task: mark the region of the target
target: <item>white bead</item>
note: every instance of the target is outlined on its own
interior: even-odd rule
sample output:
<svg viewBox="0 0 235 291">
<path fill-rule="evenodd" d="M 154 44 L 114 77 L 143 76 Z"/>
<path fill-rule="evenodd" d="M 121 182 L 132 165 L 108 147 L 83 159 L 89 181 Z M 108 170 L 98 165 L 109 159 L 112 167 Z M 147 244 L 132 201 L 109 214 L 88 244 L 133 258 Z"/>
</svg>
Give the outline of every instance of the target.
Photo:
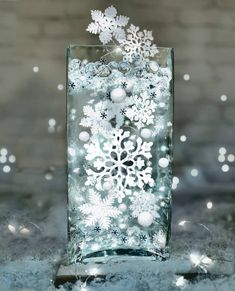
<svg viewBox="0 0 235 291">
<path fill-rule="evenodd" d="M 81 133 L 80 131 L 79 138 L 80 140 L 84 142 L 87 142 L 89 140 L 90 136 L 88 132 L 84 131 L 82 131 Z"/>
<path fill-rule="evenodd" d="M 151 130 L 147 128 L 143 128 L 141 131 L 141 136 L 146 139 L 149 139 L 152 135 L 152 131 Z"/>
<path fill-rule="evenodd" d="M 120 103 L 125 99 L 126 95 L 126 93 L 124 89 L 120 88 L 115 88 L 117 89 L 113 89 L 111 92 L 111 98 L 113 102 Z"/>
<path fill-rule="evenodd" d="M 127 206 L 126 205 L 122 203 L 123 204 L 120 204 L 118 208 L 119 208 L 119 210 L 124 212 L 125 211 L 127 210 Z"/>
<path fill-rule="evenodd" d="M 168 167 L 169 163 L 169 160 L 166 158 L 160 158 L 158 162 L 159 166 L 163 168 L 164 168 Z"/>
<path fill-rule="evenodd" d="M 159 68 L 159 65 L 156 63 L 158 62 L 152 61 L 148 63 L 150 64 L 149 65 L 150 69 L 154 72 L 157 72 Z"/>
<path fill-rule="evenodd" d="M 107 181 L 103 183 L 103 190 L 108 191 L 112 188 L 112 183 L 108 181 Z"/>
<path fill-rule="evenodd" d="M 153 215 L 150 213 L 146 211 L 141 213 L 140 213 L 138 217 L 138 222 L 141 226 L 145 227 L 149 227 L 153 222 Z"/>
<path fill-rule="evenodd" d="M 127 80 L 126 84 L 127 83 L 126 89 L 125 87 L 126 92 L 130 93 L 133 89 L 134 85 L 134 81 L 132 80 Z"/>
</svg>

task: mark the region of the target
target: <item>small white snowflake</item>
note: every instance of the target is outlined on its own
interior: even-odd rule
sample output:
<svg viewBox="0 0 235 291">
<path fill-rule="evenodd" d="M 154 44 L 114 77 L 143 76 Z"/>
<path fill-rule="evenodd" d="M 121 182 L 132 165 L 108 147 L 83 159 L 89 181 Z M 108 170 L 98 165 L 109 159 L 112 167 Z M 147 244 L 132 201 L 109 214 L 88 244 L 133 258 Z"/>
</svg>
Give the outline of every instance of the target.
<svg viewBox="0 0 235 291">
<path fill-rule="evenodd" d="M 91 105 L 87 105 L 83 107 L 83 112 L 85 116 L 81 120 L 80 124 L 84 127 L 88 127 L 90 128 L 93 135 L 95 135 L 100 132 L 104 134 L 105 134 L 111 130 L 112 130 L 112 127 L 109 121 L 113 117 L 107 109 L 107 103 L 102 101 L 95 104 L 94 109 Z"/>
<path fill-rule="evenodd" d="M 91 12 L 92 20 L 95 22 L 90 23 L 87 29 L 90 33 L 97 34 L 99 34 L 100 41 L 104 44 L 108 43 L 112 40 L 112 36 L 113 37 L 119 42 L 125 39 L 125 30 L 123 29 L 127 24 L 129 20 L 129 18 L 125 16 L 117 16 L 117 11 L 115 7 L 111 6 L 104 11 L 104 13 L 98 10 L 92 11 Z"/>
<path fill-rule="evenodd" d="M 130 98 L 126 98 L 122 103 L 115 103 L 109 100 L 101 101 L 94 105 L 94 110 L 91 105 L 87 105 L 83 107 L 83 112 L 85 116 L 81 120 L 80 124 L 84 127 L 89 127 L 93 135 L 98 134 L 96 133 L 101 133 L 105 135 L 112 130 L 112 126 L 110 120 L 115 118 L 116 127 L 119 128 L 123 125 L 127 107 L 131 104 L 132 100 Z"/>
<path fill-rule="evenodd" d="M 147 166 L 147 162 L 152 156 L 151 152 L 152 142 L 143 142 L 141 138 L 131 135 L 129 131 L 124 131 L 121 129 L 115 129 L 110 133 L 110 137 L 102 144 L 96 139 L 94 139 L 88 144 L 83 145 L 87 151 L 86 160 L 90 161 L 90 165 L 86 172 L 88 176 L 85 184 L 88 186 L 93 184 L 99 190 L 103 190 L 102 185 L 104 182 L 109 181 L 113 186 L 112 192 L 115 197 L 117 197 L 119 202 L 121 202 L 124 196 L 130 194 L 130 188 L 136 186 L 142 190 L 145 185 L 154 186 L 154 181 L 151 176 L 152 172 L 152 167 Z"/>
<path fill-rule="evenodd" d="M 124 60 L 132 62 L 134 59 L 139 57 L 144 59 L 148 61 L 149 57 L 153 57 L 158 51 L 156 44 L 152 44 L 153 39 L 152 32 L 153 31 L 148 31 L 146 30 L 140 31 L 138 27 L 131 24 L 129 28 L 127 30 L 127 37 L 121 41 L 121 45 L 122 45 L 124 49 L 123 52 Z"/>
<path fill-rule="evenodd" d="M 154 218 L 158 218 L 160 217 L 158 211 L 160 209 L 158 205 L 157 204 L 157 197 L 153 193 L 142 190 L 143 191 L 136 191 L 130 196 L 131 206 L 130 204 L 130 209 L 132 212 L 132 216 L 136 218 L 137 216 L 138 218 L 139 214 L 146 211 L 152 214 Z"/>
<path fill-rule="evenodd" d="M 145 92 L 140 94 L 140 96 L 135 95 L 130 97 L 131 100 L 133 105 L 126 110 L 126 115 L 130 120 L 134 122 L 138 129 L 142 129 L 141 128 L 154 123 L 154 114 L 156 106 L 156 103 L 149 98 L 147 92 Z"/>
<path fill-rule="evenodd" d="M 85 218 L 85 222 L 86 226 L 94 226 L 98 223 L 100 227 L 107 230 L 110 226 L 112 217 L 113 218 L 117 218 L 120 213 L 122 212 L 117 208 L 113 206 L 114 200 L 114 198 L 110 195 L 104 198 L 101 198 L 100 194 L 98 192 L 91 190 L 88 197 L 89 201 L 89 202 L 85 203 L 80 206 L 79 205 L 79 210 L 86 216 Z"/>
</svg>

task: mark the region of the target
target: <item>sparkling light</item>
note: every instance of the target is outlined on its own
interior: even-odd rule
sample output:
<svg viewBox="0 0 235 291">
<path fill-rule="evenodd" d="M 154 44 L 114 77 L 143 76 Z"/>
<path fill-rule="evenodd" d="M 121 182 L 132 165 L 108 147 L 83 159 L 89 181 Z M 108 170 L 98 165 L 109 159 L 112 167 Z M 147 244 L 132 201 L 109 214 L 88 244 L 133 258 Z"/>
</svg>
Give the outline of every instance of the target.
<svg viewBox="0 0 235 291">
<path fill-rule="evenodd" d="M 225 147 L 221 147 L 219 150 L 219 154 L 221 155 L 225 155 L 227 151 Z"/>
<path fill-rule="evenodd" d="M 6 156 L 0 156 L 0 163 L 6 163 L 7 159 Z"/>
<path fill-rule="evenodd" d="M 10 155 L 8 159 L 10 163 L 15 163 L 16 159 L 17 158 L 13 155 Z"/>
<path fill-rule="evenodd" d="M 95 268 L 93 268 L 89 271 L 90 275 L 95 276 L 98 274 L 98 269 L 94 267 Z"/>
<path fill-rule="evenodd" d="M 213 205 L 214 204 L 210 201 L 208 202 L 207 203 L 207 207 L 208 209 L 212 209 Z"/>
<path fill-rule="evenodd" d="M 220 162 L 224 162 L 225 160 L 225 156 L 223 155 L 219 155 L 218 158 L 219 163 Z"/>
<path fill-rule="evenodd" d="M 188 74 L 184 74 L 183 78 L 185 81 L 189 81 L 190 79 L 190 75 Z"/>
<path fill-rule="evenodd" d="M 52 118 L 50 120 L 49 118 L 48 124 L 49 126 L 54 127 L 56 124 L 56 120 Z"/>
<path fill-rule="evenodd" d="M 212 259 L 206 256 L 204 256 L 201 261 L 203 264 L 208 265 L 212 264 L 213 260 L 212 262 Z"/>
<path fill-rule="evenodd" d="M 58 84 L 57 88 L 60 92 L 61 91 L 64 89 L 64 85 L 62 84 Z"/>
<path fill-rule="evenodd" d="M 35 73 L 39 72 L 39 67 L 38 66 L 34 66 L 33 69 L 34 74 Z"/>
<path fill-rule="evenodd" d="M 228 172 L 230 168 L 229 165 L 225 164 L 223 166 L 222 164 L 221 170 L 224 172 Z"/>
<path fill-rule="evenodd" d="M 227 157 L 227 160 L 230 162 L 234 162 L 235 158 L 235 156 L 233 154 L 229 154 Z"/>
<path fill-rule="evenodd" d="M 182 142 L 186 142 L 187 138 L 185 135 L 181 135 L 180 138 L 181 143 Z"/>
<path fill-rule="evenodd" d="M 117 54 L 122 52 L 122 49 L 120 47 L 116 47 L 114 51 L 117 53 Z"/>
<path fill-rule="evenodd" d="M 27 228 L 22 228 L 20 231 L 21 234 L 25 234 L 25 235 L 30 233 L 30 230 Z"/>
<path fill-rule="evenodd" d="M 6 156 L 8 154 L 8 150 L 6 148 L 2 148 L 0 151 L 0 154 L 4 156 Z"/>
<path fill-rule="evenodd" d="M 87 291 L 89 290 L 85 287 L 81 287 L 81 289 L 79 290 L 83 291 Z"/>
<path fill-rule="evenodd" d="M 183 226 L 188 222 L 186 220 L 183 220 L 179 222 L 178 224 L 179 226 Z"/>
<path fill-rule="evenodd" d="M 13 225 L 9 224 L 8 227 L 9 231 L 13 233 L 17 232 L 16 231 L 16 227 Z"/>
<path fill-rule="evenodd" d="M 192 169 L 191 171 L 191 175 L 195 177 L 198 176 L 198 172 L 199 173 L 197 169 Z"/>
<path fill-rule="evenodd" d="M 201 256 L 200 255 L 195 253 L 191 253 L 190 255 L 190 259 L 192 263 L 194 266 L 198 266 L 201 262 Z"/>
<path fill-rule="evenodd" d="M 179 276 L 176 280 L 175 285 L 178 287 L 184 287 L 186 285 L 187 281 L 186 278 L 185 280 L 183 276 Z"/>
<path fill-rule="evenodd" d="M 9 165 L 5 165 L 3 168 L 3 172 L 5 173 L 9 173 L 11 170 L 10 166 Z"/>
<path fill-rule="evenodd" d="M 223 102 L 227 101 L 227 95 L 224 94 L 220 96 L 221 101 Z"/>
</svg>

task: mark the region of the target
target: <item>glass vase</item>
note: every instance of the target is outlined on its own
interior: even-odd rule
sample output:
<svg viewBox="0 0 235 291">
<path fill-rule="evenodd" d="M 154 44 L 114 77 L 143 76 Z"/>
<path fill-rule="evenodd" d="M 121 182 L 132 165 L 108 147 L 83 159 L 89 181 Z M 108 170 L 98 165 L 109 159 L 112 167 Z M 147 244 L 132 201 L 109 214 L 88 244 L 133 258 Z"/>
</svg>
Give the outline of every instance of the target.
<svg viewBox="0 0 235 291">
<path fill-rule="evenodd" d="M 170 235 L 171 212 L 172 158 L 173 95 L 173 48 L 158 48 L 158 52 L 155 57 L 149 60 L 137 59 L 131 63 L 124 61 L 121 48 L 113 46 L 86 46 L 72 45 L 68 48 L 67 59 L 67 138 L 68 178 L 68 232 L 69 236 L 68 251 L 68 263 L 85 262 L 91 260 L 103 261 L 111 256 L 153 256 L 161 260 L 168 256 L 168 243 Z"/>
</svg>

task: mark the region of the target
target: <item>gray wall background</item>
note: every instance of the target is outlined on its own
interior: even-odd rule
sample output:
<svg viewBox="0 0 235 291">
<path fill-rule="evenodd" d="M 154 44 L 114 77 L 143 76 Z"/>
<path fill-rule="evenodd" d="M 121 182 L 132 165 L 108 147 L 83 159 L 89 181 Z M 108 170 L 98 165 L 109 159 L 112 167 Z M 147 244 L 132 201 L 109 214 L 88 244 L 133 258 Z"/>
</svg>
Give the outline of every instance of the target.
<svg viewBox="0 0 235 291">
<path fill-rule="evenodd" d="M 56 221 L 47 231 L 53 234 L 58 232 L 58 227 L 66 226 L 65 215 L 66 192 L 65 119 L 65 90 L 58 90 L 58 84 L 65 84 L 65 58 L 66 46 L 71 43 L 85 44 L 98 43 L 98 38 L 85 31 L 90 21 L 90 9 L 103 9 L 112 4 L 118 8 L 120 14 L 128 15 L 134 24 L 153 31 L 157 46 L 175 47 L 175 126 L 174 175 L 181 179 L 174 197 L 191 198 L 190 194 L 200 194 L 206 197 L 210 194 L 233 192 L 235 188 L 234 163 L 228 163 L 231 169 L 225 173 L 221 171 L 222 163 L 217 162 L 218 151 L 221 146 L 225 147 L 230 154 L 235 154 L 234 118 L 235 100 L 234 92 L 235 76 L 235 0 L 130 0 L 109 1 L 95 0 L 28 0 L 14 1 L 0 0 L 0 145 L 16 156 L 16 163 L 12 165 L 9 174 L 1 171 L 6 164 L 0 164 L 0 194 L 1 208 L 6 219 L 14 216 L 15 210 L 23 209 L 30 212 L 33 220 L 34 213 L 43 213 L 49 215 L 48 221 Z M 51 117 L 56 120 L 55 133 L 48 133 L 48 121 Z M 198 169 L 200 175 L 193 177 L 189 172 L 194 168 Z M 188 140 L 184 143 L 180 142 L 180 135 L 186 135 Z M 227 95 L 226 103 L 219 100 L 222 93 Z M 33 66 L 39 66 L 39 72 L 33 73 Z M 190 80 L 184 81 L 184 74 L 190 74 Z M 52 205 L 63 212 L 58 213 L 51 208 Z"/>
</svg>

